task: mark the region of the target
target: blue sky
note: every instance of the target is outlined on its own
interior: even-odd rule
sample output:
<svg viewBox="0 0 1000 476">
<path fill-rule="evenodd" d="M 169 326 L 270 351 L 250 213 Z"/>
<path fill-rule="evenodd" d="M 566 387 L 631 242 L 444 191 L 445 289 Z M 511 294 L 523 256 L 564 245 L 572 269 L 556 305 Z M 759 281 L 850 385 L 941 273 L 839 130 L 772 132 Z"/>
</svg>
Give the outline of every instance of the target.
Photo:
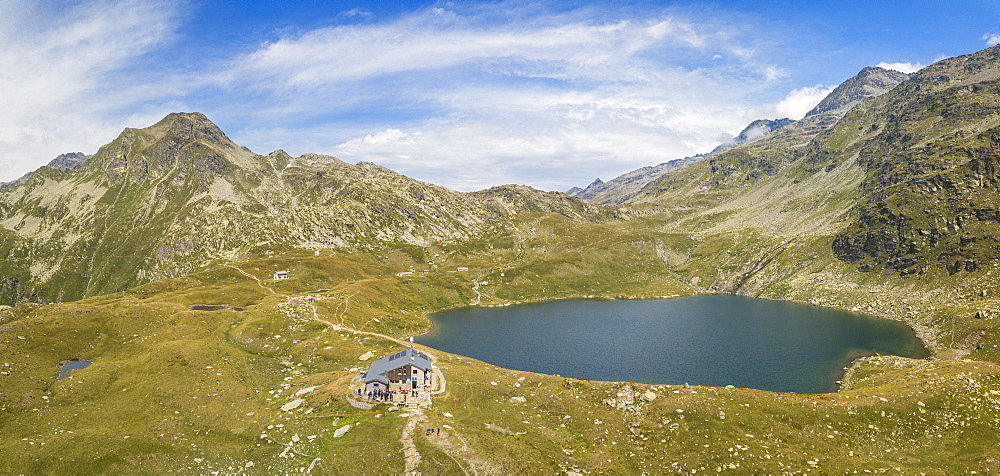
<svg viewBox="0 0 1000 476">
<path fill-rule="evenodd" d="M 310 152 L 334 155 L 349 162 L 371 161 L 418 179 L 465 191 L 506 183 L 521 183 L 552 191 L 582 186 L 599 177 L 606 180 L 633 169 L 707 151 L 758 118 L 799 117 L 833 87 L 868 65 L 883 65 L 909 72 L 942 58 L 971 53 L 1000 42 L 1000 3 L 993 1 L 935 2 L 907 1 L 581 2 L 252 2 L 203 0 L 184 2 L 0 2 L 0 181 L 12 180 L 66 151 L 94 152 L 127 127 L 145 127 L 174 111 L 203 111 L 236 142 L 264 155 L 279 147 L 294 155 Z"/>
</svg>

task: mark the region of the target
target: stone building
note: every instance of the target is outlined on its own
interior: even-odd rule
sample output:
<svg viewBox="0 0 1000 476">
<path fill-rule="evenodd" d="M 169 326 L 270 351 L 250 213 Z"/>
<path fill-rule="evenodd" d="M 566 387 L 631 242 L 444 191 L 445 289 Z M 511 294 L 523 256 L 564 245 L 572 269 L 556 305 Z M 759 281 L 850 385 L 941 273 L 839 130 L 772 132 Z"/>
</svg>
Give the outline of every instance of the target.
<svg viewBox="0 0 1000 476">
<path fill-rule="evenodd" d="M 431 385 L 432 371 L 432 365 L 428 355 L 411 348 L 372 362 L 364 378 L 366 392 L 390 390 L 399 391 L 404 389 L 413 390 L 423 390 Z"/>
</svg>

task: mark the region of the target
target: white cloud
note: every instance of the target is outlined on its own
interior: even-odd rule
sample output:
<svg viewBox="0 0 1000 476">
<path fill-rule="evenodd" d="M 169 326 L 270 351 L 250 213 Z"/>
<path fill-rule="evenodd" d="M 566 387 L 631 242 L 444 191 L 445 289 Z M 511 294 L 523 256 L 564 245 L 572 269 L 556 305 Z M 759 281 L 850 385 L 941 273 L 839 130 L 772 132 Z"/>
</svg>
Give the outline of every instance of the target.
<svg viewBox="0 0 1000 476">
<path fill-rule="evenodd" d="M 991 47 L 1000 44 L 1000 34 L 994 33 L 985 33 L 982 38 L 984 40 L 987 47 Z"/>
<path fill-rule="evenodd" d="M 787 75 L 781 67 L 759 60 L 753 38 L 743 38 L 722 23 L 700 24 L 664 14 L 633 18 L 584 12 L 495 21 L 498 11 L 480 15 L 492 20 L 436 8 L 381 24 L 336 26 L 278 39 L 239 59 L 213 79 L 230 88 L 241 87 L 282 98 L 280 105 L 266 104 L 261 112 L 264 117 L 316 114 L 317 108 L 384 112 L 387 123 L 345 134 L 329 126 L 294 134 L 313 151 L 331 153 L 349 161 L 365 160 L 378 163 L 420 179 L 460 189 L 483 188 L 503 181 L 526 182 L 545 189 L 564 189 L 593 180 L 595 174 L 609 178 L 636 168 L 711 150 L 724 137 L 746 125 L 735 104 L 746 103 L 746 95 L 761 91 Z M 268 136 L 266 147 L 279 142 L 265 132 L 291 137 L 291 131 L 264 126 L 231 135 L 237 140 Z"/>
<path fill-rule="evenodd" d="M 723 52 L 738 60 L 741 69 L 771 80 L 780 73 L 772 64 L 755 64 L 753 50 L 733 41 L 719 25 L 701 25 L 670 17 L 633 19 L 612 18 L 602 21 L 581 14 L 581 18 L 553 15 L 510 19 L 500 22 L 485 22 L 478 17 L 436 8 L 418 12 L 389 23 L 335 26 L 281 38 L 236 61 L 231 69 L 215 78 L 227 84 L 249 83 L 255 87 L 296 93 L 404 74 L 413 75 L 460 68 L 465 73 L 475 72 L 516 77 L 545 78 L 561 80 L 646 81 L 682 50 L 712 49 L 712 53 Z"/>
<path fill-rule="evenodd" d="M 128 76 L 117 73 L 129 60 L 145 53 L 168 39 L 174 24 L 172 6 L 154 2 L 90 2 L 74 6 L 36 2 L 0 2 L 0 60 L 0 100 L 5 106 L 0 118 L 0 177 L 9 180 L 36 168 L 61 153 L 72 151 L 95 152 L 98 146 L 111 140 L 120 130 L 121 117 L 109 118 L 109 110 L 121 104 L 119 87 L 129 84 Z"/>
<path fill-rule="evenodd" d="M 836 86 L 822 87 L 824 86 L 814 86 L 795 89 L 789 92 L 786 97 L 777 103 L 775 108 L 778 113 L 778 117 L 786 117 L 798 120 L 802 118 L 805 114 L 819 103 L 824 98 L 831 93 Z"/>
<path fill-rule="evenodd" d="M 371 146 L 400 145 L 412 145 L 421 133 L 420 132 L 408 133 L 402 131 L 398 129 L 386 129 L 385 131 L 379 132 L 350 140 L 337 146 L 338 149 L 347 150 L 355 150 L 366 147 Z"/>
<path fill-rule="evenodd" d="M 0 39 L 14 47 L 0 50 L 0 84 L 24 61 L 31 76 L 16 77 L 0 94 L 29 98 L 0 120 L 0 173 L 7 181 L 66 151 L 92 152 L 115 136 L 124 126 L 143 127 L 172 111 L 198 110 L 208 113 L 236 141 L 263 154 L 280 147 L 295 155 L 307 152 L 328 153 L 349 161 L 372 161 L 416 178 L 463 190 L 478 189 L 509 181 L 558 190 L 709 150 L 745 126 L 747 105 L 789 76 L 784 67 L 761 59 L 774 37 L 763 29 L 719 21 L 704 23 L 665 13 L 632 16 L 591 8 L 549 15 L 528 4 L 490 3 L 419 10 L 387 21 L 328 27 L 300 33 L 294 29 L 279 29 L 279 36 L 247 53 L 213 49 L 214 65 L 183 60 L 186 70 L 157 75 L 156 64 L 135 61 L 170 41 L 178 19 L 169 4 L 137 3 L 85 4 L 51 24 L 37 3 L 0 3 Z M 755 118 L 799 115 L 811 88 L 804 88 Z M 372 21 L 371 15 L 359 10 L 342 14 Z M 23 157 L 29 162 L 6 161 L 6 157 Z M 43 45 L 69 41 L 65 47 Z"/>
<path fill-rule="evenodd" d="M 876 66 L 883 68 L 897 71 L 908 74 L 915 72 L 925 67 L 926 66 L 920 63 L 898 62 L 891 63 L 885 62 L 881 62 Z"/>
<path fill-rule="evenodd" d="M 480 189 L 502 183 L 522 183 L 548 190 L 560 190 L 591 181 L 597 176 L 608 179 L 630 170 L 710 150 L 718 144 L 720 132 L 742 127 L 741 117 L 721 102 L 697 107 L 635 97 L 620 97 L 605 92 L 556 94 L 538 91 L 468 88 L 457 92 L 468 102 L 457 105 L 459 114 L 423 121 L 407 130 L 391 129 L 359 136 L 324 150 L 345 160 L 375 162 L 415 178 L 467 191 Z M 480 104 L 479 113 L 472 114 L 473 104 Z M 323 137 L 323 131 L 316 131 L 315 137 Z"/>
<path fill-rule="evenodd" d="M 759 119 L 772 119 L 789 118 L 795 120 L 803 118 L 805 114 L 815 106 L 834 90 L 836 86 L 828 86 L 816 85 L 816 86 L 796 88 L 788 92 L 785 97 L 774 103 L 746 108 L 742 114 L 744 127 L 748 122 Z M 735 134 L 738 130 L 730 134 Z"/>
</svg>

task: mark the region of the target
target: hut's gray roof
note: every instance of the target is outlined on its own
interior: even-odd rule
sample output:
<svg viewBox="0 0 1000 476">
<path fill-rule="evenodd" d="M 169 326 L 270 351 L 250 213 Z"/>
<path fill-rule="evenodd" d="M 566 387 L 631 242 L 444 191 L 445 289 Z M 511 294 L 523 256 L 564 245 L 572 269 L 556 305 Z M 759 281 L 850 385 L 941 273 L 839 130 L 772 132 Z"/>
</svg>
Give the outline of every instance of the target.
<svg viewBox="0 0 1000 476">
<path fill-rule="evenodd" d="M 411 348 L 382 358 L 373 362 L 370 366 L 365 378 L 365 383 L 376 382 L 387 384 L 388 382 L 386 375 L 389 371 L 395 370 L 410 364 L 427 372 L 431 371 L 431 363 L 429 357 L 425 354 Z"/>
</svg>

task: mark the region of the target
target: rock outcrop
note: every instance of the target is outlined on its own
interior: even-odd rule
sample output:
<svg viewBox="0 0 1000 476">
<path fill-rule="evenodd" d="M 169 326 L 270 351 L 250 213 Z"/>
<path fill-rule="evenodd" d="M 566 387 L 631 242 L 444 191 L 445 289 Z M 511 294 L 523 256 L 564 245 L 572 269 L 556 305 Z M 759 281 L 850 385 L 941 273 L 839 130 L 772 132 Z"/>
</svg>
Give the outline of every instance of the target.
<svg viewBox="0 0 1000 476">
<path fill-rule="evenodd" d="M 996 98 L 1000 91 L 1000 48 L 994 47 L 975 54 L 941 61 L 916 73 L 907 81 L 869 106 L 846 117 L 844 126 L 862 132 L 862 143 L 857 147 L 858 162 L 866 171 L 861 187 L 862 197 L 847 228 L 837 235 L 832 246 L 837 258 L 857 264 L 860 270 L 894 269 L 903 274 L 923 273 L 933 267 L 947 269 L 950 273 L 974 272 L 1000 259 L 1000 150 L 1000 127 L 995 124 Z"/>
</svg>

